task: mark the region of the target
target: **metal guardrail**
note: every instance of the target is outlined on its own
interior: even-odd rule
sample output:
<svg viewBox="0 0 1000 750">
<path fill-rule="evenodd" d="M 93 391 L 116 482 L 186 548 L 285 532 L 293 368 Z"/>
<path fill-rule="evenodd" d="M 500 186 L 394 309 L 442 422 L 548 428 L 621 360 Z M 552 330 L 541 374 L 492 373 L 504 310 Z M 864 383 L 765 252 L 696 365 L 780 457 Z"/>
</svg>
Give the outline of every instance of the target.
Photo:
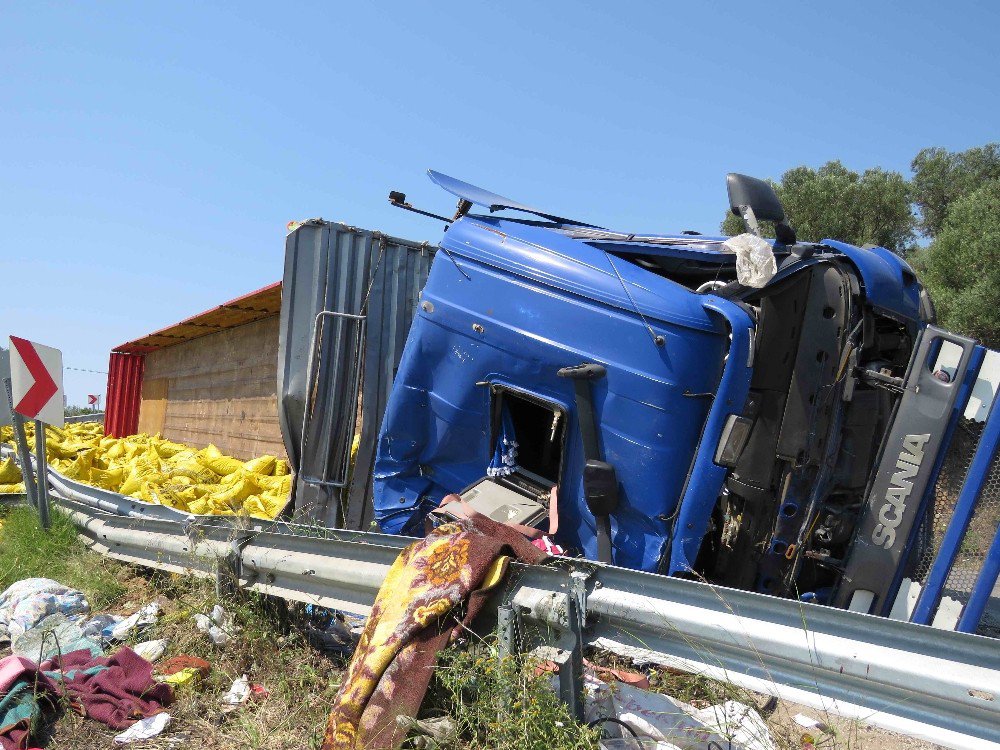
<svg viewBox="0 0 1000 750">
<path fill-rule="evenodd" d="M 98 422 L 104 424 L 105 412 L 98 412 L 96 413 L 81 414 L 77 415 L 64 417 L 65 423 Z"/>
<path fill-rule="evenodd" d="M 525 649 L 536 643 L 558 644 L 569 656 L 593 647 L 711 677 L 954 748 L 1000 748 L 1000 650 L 994 640 L 900 621 L 564 558 L 549 566 L 514 565 L 506 585 L 495 597 L 498 621 L 510 647 Z M 72 488 L 63 477 L 62 486 L 52 485 L 61 505 L 93 549 L 123 561 L 171 571 L 214 577 L 244 589 L 366 615 L 394 559 L 410 539 L 371 533 L 337 531 L 290 524 L 183 516 L 170 519 L 111 512 L 101 491 L 84 503 L 88 491 Z M 572 669 L 567 669 L 565 695 L 572 700 L 581 694 Z"/>
</svg>

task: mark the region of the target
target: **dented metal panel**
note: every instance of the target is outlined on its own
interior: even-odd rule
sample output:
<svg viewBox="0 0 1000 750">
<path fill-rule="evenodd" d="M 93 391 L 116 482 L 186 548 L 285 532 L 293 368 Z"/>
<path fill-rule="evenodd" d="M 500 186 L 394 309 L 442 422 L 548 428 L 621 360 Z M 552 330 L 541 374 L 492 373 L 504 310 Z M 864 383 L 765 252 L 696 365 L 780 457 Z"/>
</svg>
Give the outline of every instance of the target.
<svg viewBox="0 0 1000 750">
<path fill-rule="evenodd" d="M 369 502 L 370 450 L 361 451 L 354 469 L 349 509 L 340 507 L 350 444 L 356 429 L 357 383 L 362 372 L 362 446 L 374 442 L 387 395 L 423 282 L 429 270 L 433 249 L 426 243 L 417 243 L 338 223 L 313 220 L 302 224 L 287 237 L 280 326 L 278 365 L 279 418 L 287 454 L 297 476 L 294 492 L 295 518 L 323 525 L 359 528 L 371 514 L 365 507 Z M 353 325 L 354 316 L 364 315 L 363 326 Z M 334 316 L 320 316 L 322 312 L 338 313 Z"/>
</svg>

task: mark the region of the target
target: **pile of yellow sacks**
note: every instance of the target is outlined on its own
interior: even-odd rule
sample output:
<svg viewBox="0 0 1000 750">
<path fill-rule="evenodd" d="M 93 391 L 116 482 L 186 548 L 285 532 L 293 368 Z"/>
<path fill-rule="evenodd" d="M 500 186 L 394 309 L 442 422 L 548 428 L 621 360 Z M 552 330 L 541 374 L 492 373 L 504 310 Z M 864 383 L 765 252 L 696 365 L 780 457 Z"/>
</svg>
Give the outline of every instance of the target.
<svg viewBox="0 0 1000 750">
<path fill-rule="evenodd" d="M 47 426 L 45 443 L 48 463 L 67 478 L 197 515 L 247 515 L 272 520 L 288 502 L 292 480 L 288 464 L 274 456 L 265 455 L 246 462 L 224 455 L 213 444 L 200 450 L 156 436 L 141 434 L 123 438 L 105 437 L 101 423 L 69 423 L 62 429 Z M 0 463 L 0 492 L 23 492 L 23 483 L 15 485 L 21 474 L 9 459 Z M 12 427 L 2 427 L 0 431 L 0 441 L 14 446 Z M 33 425 L 29 422 L 26 427 L 29 445 L 33 445 Z"/>
</svg>

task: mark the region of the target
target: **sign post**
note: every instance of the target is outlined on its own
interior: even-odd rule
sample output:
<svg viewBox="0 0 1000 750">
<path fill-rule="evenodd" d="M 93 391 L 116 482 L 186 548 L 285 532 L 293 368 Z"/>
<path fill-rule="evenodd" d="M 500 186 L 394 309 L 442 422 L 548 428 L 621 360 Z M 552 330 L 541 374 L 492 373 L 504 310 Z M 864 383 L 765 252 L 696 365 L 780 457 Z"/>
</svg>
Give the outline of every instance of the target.
<svg viewBox="0 0 1000 750">
<path fill-rule="evenodd" d="M 35 488 L 32 478 L 28 448 L 24 428 L 24 418 L 13 409 L 9 352 L 5 350 L 0 350 L 0 379 L 3 383 L 4 393 L 0 402 L 0 425 L 11 425 L 14 433 L 15 441 L 25 487 L 25 493 L 32 507 L 37 507 Z"/>
<path fill-rule="evenodd" d="M 37 486 L 37 508 L 42 528 L 48 530 L 50 526 L 47 478 L 47 465 L 45 439 L 45 424 L 38 420 L 34 420 L 35 434 L 35 451 Z"/>
<path fill-rule="evenodd" d="M 31 506 L 37 508 L 37 500 L 35 484 L 32 479 L 32 473 L 30 459 L 24 427 L 24 418 L 18 413 L 13 410 L 11 380 L 9 376 L 3 378 L 6 404 L 10 408 L 11 419 L 20 465 L 22 469 L 22 476 L 25 487 L 25 493 Z"/>
<path fill-rule="evenodd" d="M 50 525 L 47 479 L 47 465 L 45 451 L 45 424 L 61 427 L 65 424 L 62 381 L 62 356 L 59 350 L 31 342 L 22 338 L 10 336 L 11 401 L 13 412 L 35 421 L 36 472 L 37 484 L 36 503 L 41 524 L 47 530 Z M 25 475 L 30 471 L 30 464 L 25 464 Z"/>
</svg>

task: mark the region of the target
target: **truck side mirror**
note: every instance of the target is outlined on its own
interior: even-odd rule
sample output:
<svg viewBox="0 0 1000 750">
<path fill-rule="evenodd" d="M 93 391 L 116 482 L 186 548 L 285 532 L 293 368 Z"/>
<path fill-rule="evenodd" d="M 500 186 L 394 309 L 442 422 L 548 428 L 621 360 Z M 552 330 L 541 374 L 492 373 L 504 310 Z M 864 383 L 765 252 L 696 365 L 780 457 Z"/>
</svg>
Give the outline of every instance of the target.
<svg viewBox="0 0 1000 750">
<path fill-rule="evenodd" d="M 780 244 L 790 245 L 796 242 L 795 232 L 785 221 L 784 209 L 773 187 L 767 181 L 736 173 L 729 173 L 727 177 L 727 189 L 732 213 L 743 218 L 747 224 L 748 230 L 755 234 L 760 235 L 756 220 L 772 221 L 775 225 L 776 238 Z"/>
</svg>

